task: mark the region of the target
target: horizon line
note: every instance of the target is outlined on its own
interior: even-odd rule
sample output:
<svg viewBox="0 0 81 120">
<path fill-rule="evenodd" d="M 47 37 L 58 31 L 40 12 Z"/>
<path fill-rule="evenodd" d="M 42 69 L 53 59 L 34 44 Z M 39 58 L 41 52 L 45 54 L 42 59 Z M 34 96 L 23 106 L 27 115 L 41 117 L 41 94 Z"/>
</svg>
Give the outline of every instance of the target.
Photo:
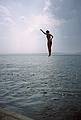
<svg viewBox="0 0 81 120">
<path fill-rule="evenodd" d="M 52 52 L 53 55 L 81 55 L 81 52 L 77 52 L 71 53 L 67 52 L 69 53 L 65 52 Z M 0 53 L 0 55 L 14 55 L 19 54 L 19 55 L 32 54 L 49 54 L 47 52 L 43 53 L 45 52 L 40 52 L 38 53 Z"/>
</svg>

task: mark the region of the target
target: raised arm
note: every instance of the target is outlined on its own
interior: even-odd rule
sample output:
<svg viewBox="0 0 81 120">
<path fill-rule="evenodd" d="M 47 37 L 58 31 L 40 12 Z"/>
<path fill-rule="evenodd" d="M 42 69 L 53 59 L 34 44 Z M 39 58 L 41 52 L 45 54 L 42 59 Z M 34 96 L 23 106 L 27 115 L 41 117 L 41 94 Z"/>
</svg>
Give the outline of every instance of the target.
<svg viewBox="0 0 81 120">
<path fill-rule="evenodd" d="M 41 28 L 40 30 L 46 35 L 47 35 Z"/>
</svg>

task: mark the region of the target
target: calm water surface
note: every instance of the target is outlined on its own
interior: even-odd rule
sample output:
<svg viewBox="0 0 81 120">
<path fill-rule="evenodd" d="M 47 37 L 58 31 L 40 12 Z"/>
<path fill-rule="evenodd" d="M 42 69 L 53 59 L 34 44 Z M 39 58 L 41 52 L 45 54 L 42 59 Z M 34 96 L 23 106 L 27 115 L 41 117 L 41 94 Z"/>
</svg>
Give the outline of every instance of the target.
<svg viewBox="0 0 81 120">
<path fill-rule="evenodd" d="M 0 105 L 1 107 L 5 107 L 13 111 L 16 111 L 20 113 L 35 119 L 38 120 L 66 120 L 68 115 L 72 117 L 75 113 L 76 112 L 81 112 L 81 56 L 77 55 L 60 56 L 54 55 L 56 56 L 47 57 L 47 55 L 43 54 L 31 54 L 27 55 L 0 55 Z"/>
</svg>

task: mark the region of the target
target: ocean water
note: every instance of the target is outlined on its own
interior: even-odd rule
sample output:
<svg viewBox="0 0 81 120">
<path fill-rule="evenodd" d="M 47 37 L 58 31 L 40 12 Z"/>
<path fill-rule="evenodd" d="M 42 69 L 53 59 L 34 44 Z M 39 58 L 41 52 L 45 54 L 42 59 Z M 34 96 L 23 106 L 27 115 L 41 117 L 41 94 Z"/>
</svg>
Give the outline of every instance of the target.
<svg viewBox="0 0 81 120">
<path fill-rule="evenodd" d="M 21 114 L 23 114 L 30 117 L 35 119 L 36 120 L 67 120 L 69 119 L 74 120 L 73 118 L 74 117 L 76 118 L 75 120 L 79 120 L 77 118 L 78 118 L 81 112 L 81 56 L 79 55 L 53 55 L 49 57 L 45 54 L 28 54 L 20 55 L 16 54 L 18 55 L 0 55 L 0 107 L 7 108 L 12 111 L 15 111 Z"/>
</svg>

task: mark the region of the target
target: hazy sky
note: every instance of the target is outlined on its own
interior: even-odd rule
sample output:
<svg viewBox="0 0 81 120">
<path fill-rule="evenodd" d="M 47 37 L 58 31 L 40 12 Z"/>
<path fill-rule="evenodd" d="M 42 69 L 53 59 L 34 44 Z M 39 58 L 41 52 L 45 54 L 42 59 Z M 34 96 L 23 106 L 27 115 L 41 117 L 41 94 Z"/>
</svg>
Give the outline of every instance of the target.
<svg viewBox="0 0 81 120">
<path fill-rule="evenodd" d="M 35 53 L 43 52 L 47 52 L 47 48 L 46 43 L 47 41 L 45 35 L 42 34 L 40 30 L 41 27 L 45 32 L 47 29 L 54 35 L 52 51 L 59 52 L 67 52 L 72 53 L 81 51 L 81 0 L 0 0 L 0 53 L 28 53 L 37 52 Z"/>
</svg>

